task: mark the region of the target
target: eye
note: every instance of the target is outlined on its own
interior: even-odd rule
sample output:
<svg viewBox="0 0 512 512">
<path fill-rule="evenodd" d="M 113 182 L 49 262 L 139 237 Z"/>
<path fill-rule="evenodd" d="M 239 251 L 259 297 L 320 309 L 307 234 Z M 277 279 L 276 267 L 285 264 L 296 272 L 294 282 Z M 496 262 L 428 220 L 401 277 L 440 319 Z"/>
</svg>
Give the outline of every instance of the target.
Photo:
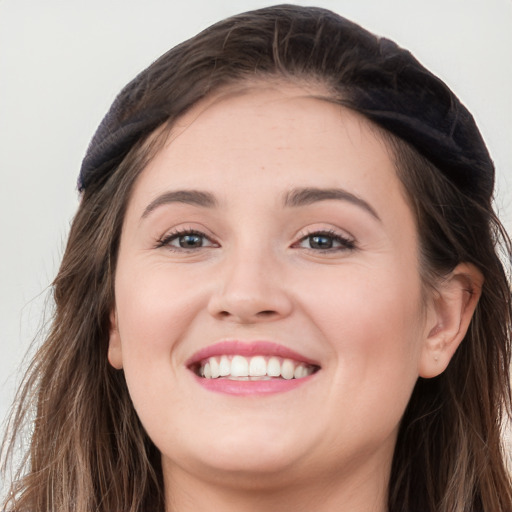
<svg viewBox="0 0 512 512">
<path fill-rule="evenodd" d="M 307 235 L 300 239 L 296 246 L 317 251 L 329 251 L 350 250 L 355 249 L 355 242 L 347 237 L 341 235 L 334 232 L 315 232 Z"/>
<path fill-rule="evenodd" d="M 167 247 L 173 250 L 192 250 L 207 247 L 213 247 L 217 246 L 214 242 L 203 233 L 193 230 L 180 230 L 169 234 L 164 237 L 158 242 L 157 247 Z"/>
</svg>

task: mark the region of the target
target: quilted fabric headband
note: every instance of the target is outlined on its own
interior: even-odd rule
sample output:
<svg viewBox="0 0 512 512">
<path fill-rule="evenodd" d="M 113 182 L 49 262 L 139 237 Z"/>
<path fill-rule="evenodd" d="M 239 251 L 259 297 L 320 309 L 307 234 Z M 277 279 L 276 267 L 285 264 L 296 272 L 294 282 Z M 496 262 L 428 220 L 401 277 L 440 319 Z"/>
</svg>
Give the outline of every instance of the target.
<svg viewBox="0 0 512 512">
<path fill-rule="evenodd" d="M 93 183 L 103 183 L 119 165 L 132 146 L 168 120 L 172 121 L 210 91 L 224 84 L 253 76 L 286 74 L 290 77 L 310 74 L 331 83 L 341 92 L 342 103 L 358 111 L 378 125 L 406 141 L 431 162 L 465 194 L 486 201 L 491 200 L 494 184 L 494 166 L 481 135 L 470 113 L 443 82 L 424 67 L 408 52 L 387 39 L 377 37 L 350 21 L 324 9 L 293 6 L 276 6 L 236 16 L 218 23 L 168 52 L 140 74 L 121 91 L 93 137 L 82 165 L 78 182 L 79 191 L 84 191 Z M 276 63 L 275 52 L 281 53 Z"/>
</svg>

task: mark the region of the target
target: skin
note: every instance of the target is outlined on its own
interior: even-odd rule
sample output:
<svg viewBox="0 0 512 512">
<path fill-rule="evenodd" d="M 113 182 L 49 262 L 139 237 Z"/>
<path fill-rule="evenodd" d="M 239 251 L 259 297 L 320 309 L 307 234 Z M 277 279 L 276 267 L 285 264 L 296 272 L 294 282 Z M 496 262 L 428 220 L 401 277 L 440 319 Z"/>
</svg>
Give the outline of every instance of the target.
<svg viewBox="0 0 512 512">
<path fill-rule="evenodd" d="M 431 377 L 443 371 L 463 336 L 478 296 L 464 291 L 478 279 L 470 266 L 459 266 L 434 293 L 425 291 L 420 275 L 416 223 L 396 174 L 391 154 L 375 130 L 360 115 L 316 97 L 325 91 L 282 84 L 263 84 L 236 92 L 229 91 L 201 102 L 179 120 L 167 142 L 135 182 L 123 225 L 115 284 L 116 306 L 112 313 L 109 359 L 113 366 L 124 371 L 134 406 L 147 432 L 161 452 L 168 511 L 271 511 L 292 510 L 384 512 L 389 473 L 399 422 L 418 376 Z M 222 340 L 268 340 L 288 347 L 319 363 L 321 368 L 306 384 L 285 393 L 241 397 L 212 392 L 200 386 L 185 362 L 198 350 Z M 283 205 L 283 198 L 295 188 L 342 189 L 365 203 L 344 199 L 327 199 L 297 206 Z M 195 189 L 214 195 L 216 206 L 155 200 L 170 191 Z M 177 233 L 189 230 L 203 233 L 198 248 L 182 249 Z M 322 251 L 312 244 L 311 234 L 325 232 L 334 247 Z"/>
</svg>

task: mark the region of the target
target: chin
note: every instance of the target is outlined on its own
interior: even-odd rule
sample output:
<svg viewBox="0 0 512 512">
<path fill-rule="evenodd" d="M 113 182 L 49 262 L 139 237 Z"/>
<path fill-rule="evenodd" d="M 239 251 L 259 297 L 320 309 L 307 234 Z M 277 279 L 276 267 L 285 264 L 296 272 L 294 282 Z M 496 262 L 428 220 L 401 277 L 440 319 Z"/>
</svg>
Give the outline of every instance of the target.
<svg viewBox="0 0 512 512">
<path fill-rule="evenodd" d="M 297 465 L 297 461 L 275 451 L 270 450 L 263 454 L 253 449 L 243 453 L 239 453 L 234 456 L 222 454 L 214 460 L 209 459 L 198 461 L 201 468 L 197 470 L 196 475 L 203 475 L 205 481 L 209 480 L 212 484 L 224 486 L 233 486 L 240 490 L 255 491 L 270 491 L 274 488 L 281 489 L 296 481 L 298 476 L 301 472 Z"/>
<path fill-rule="evenodd" d="M 188 467 L 188 471 L 199 474 L 214 482 L 224 485 L 230 483 L 250 489 L 263 488 L 268 488 L 274 485 L 283 485 L 288 479 L 293 480 L 300 471 L 309 450 L 309 443 L 305 439 L 299 440 L 288 430 L 277 435 L 275 431 L 262 431 L 253 425 L 242 428 L 231 430 L 224 435 L 216 435 L 205 439 L 202 443 L 197 440 L 187 453 L 181 452 L 180 456 L 167 458 L 167 463 L 171 464 L 175 463 L 181 467 Z M 164 454 L 164 465 L 166 459 Z"/>
</svg>

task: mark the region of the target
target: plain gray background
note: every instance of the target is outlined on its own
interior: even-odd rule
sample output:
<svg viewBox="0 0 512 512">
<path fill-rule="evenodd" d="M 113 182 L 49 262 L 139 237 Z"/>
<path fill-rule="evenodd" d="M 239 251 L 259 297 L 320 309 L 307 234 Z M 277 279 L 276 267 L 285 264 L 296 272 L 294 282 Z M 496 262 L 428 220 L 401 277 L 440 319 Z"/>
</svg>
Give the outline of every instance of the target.
<svg viewBox="0 0 512 512">
<path fill-rule="evenodd" d="M 131 78 L 166 50 L 214 22 L 232 14 L 274 3 L 260 0 L 0 0 L 0 263 L 0 420 L 5 416 L 21 373 L 18 367 L 32 340 L 41 336 L 45 303 L 62 254 L 70 221 L 78 203 L 76 180 L 81 160 L 94 130 L 117 93 Z M 498 189 L 496 205 L 508 229 L 512 229 L 512 0 L 313 0 L 292 2 L 303 5 L 317 5 L 329 8 L 406 47 L 430 69 L 448 83 L 475 116 L 498 168 Z"/>
</svg>

